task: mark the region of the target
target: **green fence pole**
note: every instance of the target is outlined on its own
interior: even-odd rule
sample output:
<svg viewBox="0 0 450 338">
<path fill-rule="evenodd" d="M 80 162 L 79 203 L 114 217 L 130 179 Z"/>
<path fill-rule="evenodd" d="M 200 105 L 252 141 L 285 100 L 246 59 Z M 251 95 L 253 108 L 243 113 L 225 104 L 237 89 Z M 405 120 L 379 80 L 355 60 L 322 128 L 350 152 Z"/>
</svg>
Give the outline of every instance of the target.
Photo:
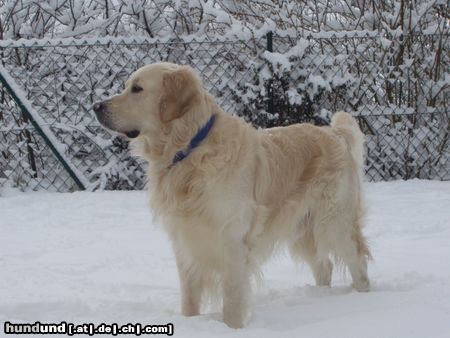
<svg viewBox="0 0 450 338">
<path fill-rule="evenodd" d="M 7 90 L 17 105 L 18 105 L 22 112 L 29 120 L 38 133 L 43 139 L 44 141 L 58 160 L 69 174 L 76 184 L 81 190 L 87 189 L 80 179 L 71 167 L 51 141 L 47 135 L 36 121 L 35 119 L 20 97 L 16 93 L 12 86 L 5 77 L 6 71 L 1 65 L 0 67 L 0 81 Z M 12 77 L 9 81 L 13 81 Z"/>
</svg>

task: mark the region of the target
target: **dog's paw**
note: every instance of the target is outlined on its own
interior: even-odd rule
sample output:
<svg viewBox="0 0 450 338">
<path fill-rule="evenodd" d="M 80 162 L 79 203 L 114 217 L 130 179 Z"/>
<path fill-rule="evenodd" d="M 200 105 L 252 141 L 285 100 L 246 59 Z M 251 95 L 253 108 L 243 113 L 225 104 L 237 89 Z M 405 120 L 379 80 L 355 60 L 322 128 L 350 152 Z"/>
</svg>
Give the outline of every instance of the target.
<svg viewBox="0 0 450 338">
<path fill-rule="evenodd" d="M 235 329 L 239 329 L 244 327 L 245 325 L 245 319 L 243 314 L 241 310 L 237 310 L 233 311 L 224 311 L 223 318 L 224 323 L 231 328 Z"/>
<path fill-rule="evenodd" d="M 224 323 L 229 327 L 235 329 L 240 329 L 244 327 L 244 322 L 242 319 L 238 318 L 233 318 L 233 316 L 230 317 L 232 318 L 228 318 L 224 316 Z"/>
<path fill-rule="evenodd" d="M 370 290 L 370 284 L 369 280 L 365 279 L 357 282 L 354 282 L 352 285 L 355 290 L 359 292 L 369 292 Z"/>
</svg>

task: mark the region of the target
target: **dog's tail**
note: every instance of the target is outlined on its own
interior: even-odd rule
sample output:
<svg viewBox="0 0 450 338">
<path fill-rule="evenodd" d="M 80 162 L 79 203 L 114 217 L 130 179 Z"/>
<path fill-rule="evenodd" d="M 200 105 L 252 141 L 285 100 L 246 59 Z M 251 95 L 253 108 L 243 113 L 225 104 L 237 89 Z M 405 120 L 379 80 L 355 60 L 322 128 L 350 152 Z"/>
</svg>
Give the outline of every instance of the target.
<svg viewBox="0 0 450 338">
<path fill-rule="evenodd" d="M 362 168 L 364 160 L 364 135 L 361 131 L 356 120 L 349 114 L 345 112 L 337 112 L 332 116 L 331 123 L 331 127 L 336 131 L 343 136 L 349 146 L 352 157 L 356 164 L 357 164 L 358 168 Z"/>
</svg>

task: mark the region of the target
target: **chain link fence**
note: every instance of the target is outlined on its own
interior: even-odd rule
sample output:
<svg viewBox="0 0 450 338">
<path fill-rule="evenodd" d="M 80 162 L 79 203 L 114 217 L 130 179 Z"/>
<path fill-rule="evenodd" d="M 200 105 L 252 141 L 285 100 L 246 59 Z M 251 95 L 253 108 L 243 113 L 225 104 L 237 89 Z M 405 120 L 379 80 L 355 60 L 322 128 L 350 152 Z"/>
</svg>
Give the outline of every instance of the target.
<svg viewBox="0 0 450 338">
<path fill-rule="evenodd" d="M 68 191 L 79 189 L 77 183 L 29 120 L 35 116 L 51 135 L 57 149 L 82 178 L 86 189 L 143 189 L 145 164 L 129 155 L 127 142 L 100 127 L 91 110 L 92 103 L 120 91 L 129 75 L 143 65 L 160 61 L 167 61 L 191 65 L 199 72 L 207 89 L 215 95 L 221 107 L 228 112 L 238 114 L 260 128 L 306 121 L 325 125 L 335 110 L 346 110 L 356 115 L 367 138 L 368 150 L 366 176 L 370 181 L 417 178 L 450 179 L 449 147 L 449 36 L 436 35 L 388 39 L 372 33 L 333 36 L 312 35 L 307 38 L 280 37 L 271 35 L 240 41 L 229 41 L 218 39 L 163 40 L 118 38 L 10 41 L 0 41 L 1 66 L 14 83 L 7 86 L 0 80 L 0 186 L 11 185 L 22 189 Z M 11 91 L 22 92 L 21 98 L 28 103 L 31 111 L 27 115 Z"/>
<path fill-rule="evenodd" d="M 450 79 L 450 35 L 405 35 L 381 37 L 376 33 L 347 35 L 327 33 L 313 35 L 304 39 L 295 39 L 283 37 L 273 37 L 273 49 L 280 54 L 266 54 L 266 64 L 270 71 L 273 90 L 275 119 L 267 120 L 265 126 L 284 125 L 306 121 L 326 125 L 334 112 L 341 110 L 352 112 L 358 119 L 367 140 L 366 177 L 373 181 L 416 178 L 450 180 L 450 131 L 449 127 Z M 287 57 L 291 67 L 285 67 Z"/>
<path fill-rule="evenodd" d="M 41 190 L 72 191 L 77 184 L 75 180 L 70 176 L 58 157 L 53 153 L 45 139 L 37 132 L 35 127 L 31 124 L 30 119 L 24 112 L 22 107 L 16 102 L 14 97 L 3 87 L 0 91 L 0 122 L 0 187 L 6 184 L 14 187 L 27 188 L 31 188 L 35 190 Z"/>
</svg>

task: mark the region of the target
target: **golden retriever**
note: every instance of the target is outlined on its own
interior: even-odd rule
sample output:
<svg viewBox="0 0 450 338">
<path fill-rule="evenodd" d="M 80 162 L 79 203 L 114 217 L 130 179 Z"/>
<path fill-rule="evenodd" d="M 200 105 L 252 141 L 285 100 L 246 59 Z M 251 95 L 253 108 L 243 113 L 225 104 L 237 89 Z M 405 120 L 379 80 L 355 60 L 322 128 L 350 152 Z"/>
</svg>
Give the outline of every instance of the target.
<svg viewBox="0 0 450 338">
<path fill-rule="evenodd" d="M 334 114 L 330 127 L 318 127 L 308 124 L 298 124 L 287 127 L 258 130 L 237 117 L 223 111 L 202 85 L 200 78 L 190 67 L 167 63 L 156 63 L 137 70 L 127 82 L 123 92 L 93 106 L 98 119 L 106 127 L 132 138 L 136 152 L 149 162 L 148 183 L 151 207 L 166 229 L 173 245 L 180 281 L 182 314 L 189 316 L 198 315 L 205 292 L 218 286 L 223 299 L 223 320 L 231 328 L 242 328 L 247 320 L 252 276 L 258 274 L 258 268 L 280 246 L 286 244 L 294 258 L 301 258 L 310 265 L 317 285 L 330 286 L 333 265 L 330 256 L 336 258 L 348 267 L 356 290 L 369 291 L 367 262 L 371 255 L 361 230 L 364 211 L 362 188 L 363 136 L 355 120 L 347 113 L 341 112 Z"/>
</svg>

